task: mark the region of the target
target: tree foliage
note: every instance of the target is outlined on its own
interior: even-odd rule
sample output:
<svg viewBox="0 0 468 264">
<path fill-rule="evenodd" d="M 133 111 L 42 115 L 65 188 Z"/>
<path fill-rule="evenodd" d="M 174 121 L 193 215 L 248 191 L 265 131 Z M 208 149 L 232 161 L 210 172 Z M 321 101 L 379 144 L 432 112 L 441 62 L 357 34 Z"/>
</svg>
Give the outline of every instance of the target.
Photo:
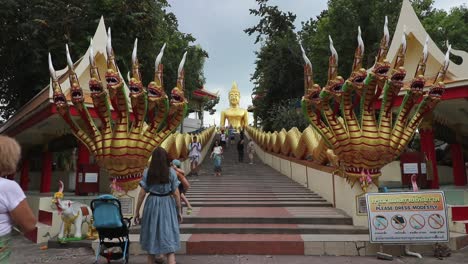
<svg viewBox="0 0 468 264">
<path fill-rule="evenodd" d="M 164 83 L 168 91 L 175 86 L 178 65 L 184 52 L 188 51 L 185 69 L 187 96 L 195 89 L 201 87 L 205 81 L 203 73 L 204 60 L 209 56 L 201 47 L 193 44 L 195 39 L 192 35 L 179 32 L 176 16 L 165 9 L 169 6 L 166 0 L 143 0 L 139 1 L 123 0 L 71 0 L 67 1 L 55 0 L 0 0 L 2 8 L 0 10 L 0 76 L 0 109 L 3 118 L 7 118 L 28 101 L 49 83 L 47 60 L 47 53 L 52 52 L 56 68 L 65 67 L 65 43 L 69 45 L 72 58 L 76 60 L 83 56 L 98 24 L 100 17 L 104 15 L 106 27 L 111 27 L 114 48 L 119 68 L 125 77 L 131 66 L 131 55 L 134 39 L 138 37 L 138 56 L 142 71 L 143 82 L 147 85 L 154 75 L 154 60 L 163 44 L 167 43 L 163 59 L 165 76 Z"/>
<path fill-rule="evenodd" d="M 256 16 L 260 16 L 260 20 L 258 24 L 250 28 L 243 30 L 250 35 L 256 35 L 256 42 L 261 42 L 261 48 L 257 53 L 256 68 L 251 79 L 254 84 L 254 93 L 261 95 L 268 94 L 261 99 L 254 101 L 257 116 L 262 120 L 264 126 L 270 127 L 268 113 L 274 103 L 290 98 L 296 98 L 303 94 L 302 82 L 297 73 L 302 73 L 302 65 L 300 61 L 300 50 L 295 32 L 294 23 L 296 16 L 289 12 L 285 13 L 280 11 L 277 6 L 268 6 L 268 0 L 257 0 L 259 5 L 258 9 L 251 9 L 250 13 Z"/>
<path fill-rule="evenodd" d="M 351 72 L 354 54 L 357 44 L 358 26 L 360 26 L 365 47 L 365 53 L 363 61 L 363 67 L 369 68 L 373 65 L 383 33 L 385 16 L 388 16 L 390 36 L 393 36 L 402 4 L 402 0 L 328 0 L 328 10 L 322 11 L 320 15 L 302 23 L 302 28 L 298 31 L 296 36 L 294 25 L 295 15 L 289 12 L 285 14 L 275 6 L 268 6 L 268 0 L 257 0 L 258 9 L 252 10 L 250 14 L 261 17 L 258 24 L 245 30 L 248 35 L 256 34 L 255 42 L 261 42 L 261 46 L 257 53 L 256 68 L 252 78 L 254 85 L 253 93 L 262 96 L 260 100 L 254 100 L 256 114 L 263 122 L 264 129 L 272 127 L 268 120 L 270 120 L 268 113 L 272 106 L 287 98 L 299 98 L 303 93 L 303 63 L 298 44 L 302 44 L 313 65 L 314 80 L 322 86 L 327 82 L 328 60 L 330 53 L 328 36 L 331 36 L 339 56 L 339 66 L 338 73 L 346 79 Z M 449 12 L 433 8 L 433 0 L 412 0 L 412 5 L 427 31 L 440 49 L 445 50 L 445 40 L 449 41 L 455 49 L 468 50 L 468 10 L 466 6 L 455 7 Z"/>
</svg>

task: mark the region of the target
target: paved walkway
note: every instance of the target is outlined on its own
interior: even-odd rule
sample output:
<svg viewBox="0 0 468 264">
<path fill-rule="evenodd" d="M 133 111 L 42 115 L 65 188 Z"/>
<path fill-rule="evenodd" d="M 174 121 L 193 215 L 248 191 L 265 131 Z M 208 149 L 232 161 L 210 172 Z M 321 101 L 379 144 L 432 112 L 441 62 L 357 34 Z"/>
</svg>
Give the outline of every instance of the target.
<svg viewBox="0 0 468 264">
<path fill-rule="evenodd" d="M 378 260 L 374 257 L 345 257 L 323 256 L 303 256 L 245 255 L 177 255 L 177 264 L 282 264 L 286 263 L 295 264 L 326 263 L 344 264 L 391 263 L 403 263 L 414 264 L 418 263 L 437 264 L 443 263 L 448 264 L 465 263 L 468 256 L 468 247 L 457 252 L 453 253 L 451 257 L 447 258 L 442 261 L 431 256 L 426 256 L 422 259 L 417 259 L 408 257 L 400 257 L 396 258 L 392 261 L 386 261 Z M 88 248 L 62 249 L 53 249 L 41 250 L 40 245 L 34 244 L 20 236 L 15 236 L 13 240 L 13 254 L 9 263 L 16 264 L 45 263 L 54 264 L 64 263 L 69 264 L 88 264 L 93 263 L 94 259 L 92 250 Z M 131 256 L 130 263 L 139 264 L 146 263 L 146 257 L 141 256 Z M 106 263 L 103 259 L 98 263 Z"/>
</svg>

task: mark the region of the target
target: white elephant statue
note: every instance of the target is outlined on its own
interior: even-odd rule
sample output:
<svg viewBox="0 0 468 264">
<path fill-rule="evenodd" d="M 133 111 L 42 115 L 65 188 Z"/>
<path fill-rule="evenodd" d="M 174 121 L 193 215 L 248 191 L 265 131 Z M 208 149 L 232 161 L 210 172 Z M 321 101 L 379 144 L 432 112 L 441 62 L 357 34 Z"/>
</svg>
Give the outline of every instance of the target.
<svg viewBox="0 0 468 264">
<path fill-rule="evenodd" d="M 75 232 L 73 236 L 74 238 L 81 239 L 82 237 L 82 225 L 85 221 L 88 225 L 88 231 L 87 236 L 92 237 L 94 228 L 92 225 L 92 212 L 89 206 L 78 202 L 74 202 L 69 200 L 62 200 L 64 196 L 63 193 L 64 186 L 62 180 L 58 183 L 60 184 L 59 191 L 54 194 L 54 198 L 52 200 L 61 216 L 62 220 L 58 237 L 60 239 L 70 237 L 71 229 L 71 225 L 74 224 L 75 226 Z"/>
</svg>

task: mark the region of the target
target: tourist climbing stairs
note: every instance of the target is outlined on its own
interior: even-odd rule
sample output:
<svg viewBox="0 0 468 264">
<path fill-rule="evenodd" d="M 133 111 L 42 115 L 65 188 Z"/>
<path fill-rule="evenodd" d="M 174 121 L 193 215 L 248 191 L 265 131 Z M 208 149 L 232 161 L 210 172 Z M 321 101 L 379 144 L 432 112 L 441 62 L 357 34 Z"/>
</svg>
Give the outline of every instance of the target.
<svg viewBox="0 0 468 264">
<path fill-rule="evenodd" d="M 247 153 L 243 162 L 239 162 L 236 144 L 229 144 L 224 152 L 222 166 L 222 173 L 220 177 L 215 176 L 213 168 L 213 161 L 208 156 L 203 162 L 198 176 L 190 176 L 191 187 L 187 196 L 193 207 L 192 213 L 188 216 L 184 207 L 184 219 L 181 225 L 181 238 L 182 248 L 181 253 L 190 254 L 293 254 L 297 255 L 312 254 L 321 255 L 326 253 L 325 242 L 330 241 L 329 249 L 336 253 L 336 243 L 332 242 L 338 238 L 341 242 L 344 235 L 350 238 L 358 236 L 367 237 L 367 228 L 353 226 L 352 218 L 341 211 L 332 207 L 331 203 L 268 166 L 261 163 L 256 156 L 253 164 L 249 164 Z M 138 226 L 131 230 L 134 244 L 138 244 L 140 230 Z M 142 252 L 135 248 L 132 252 L 137 254 Z M 337 253 L 343 255 L 345 249 L 343 243 L 343 250 Z M 314 247 L 317 242 L 322 246 Z M 354 252 L 348 255 L 358 255 Z M 351 248 L 355 250 L 354 243 Z"/>
</svg>

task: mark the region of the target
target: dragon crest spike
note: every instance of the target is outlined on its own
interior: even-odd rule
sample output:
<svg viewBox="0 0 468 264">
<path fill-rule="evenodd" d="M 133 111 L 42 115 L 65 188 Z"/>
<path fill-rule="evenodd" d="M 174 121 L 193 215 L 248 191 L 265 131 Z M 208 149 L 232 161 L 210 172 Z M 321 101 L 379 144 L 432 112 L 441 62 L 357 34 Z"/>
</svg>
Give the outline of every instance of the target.
<svg viewBox="0 0 468 264">
<path fill-rule="evenodd" d="M 397 55 L 397 58 L 395 62 L 394 69 L 398 69 L 399 67 L 403 67 L 405 59 L 406 49 L 407 51 L 406 34 L 406 29 L 404 25 L 404 27 L 401 42 Z"/>
<path fill-rule="evenodd" d="M 135 80 L 140 81 L 141 81 L 141 77 L 139 69 L 139 64 L 137 56 L 137 52 L 138 38 L 136 38 L 134 43 L 134 47 L 132 53 L 132 73 L 131 75 Z M 131 78 L 128 78 L 129 82 Z"/>
<path fill-rule="evenodd" d="M 385 20 L 384 31 L 384 35 L 381 40 L 380 45 L 380 46 L 377 57 L 377 62 L 383 62 L 386 58 L 389 46 L 390 36 L 389 37 L 388 23 L 388 19 L 386 15 Z"/>
<path fill-rule="evenodd" d="M 446 71 L 448 68 L 450 60 L 449 58 L 451 50 L 451 45 L 448 45 L 448 49 L 445 56 L 444 65 L 444 70 Z"/>
<path fill-rule="evenodd" d="M 178 68 L 178 72 L 177 85 L 178 88 L 183 91 L 185 89 L 184 76 L 184 66 L 186 59 L 187 51 L 186 51 L 183 56 Z"/>
<path fill-rule="evenodd" d="M 57 80 L 56 72 L 53 66 L 51 55 L 50 51 L 48 54 L 48 61 L 50 76 L 54 81 Z"/>
<path fill-rule="evenodd" d="M 161 49 L 159 53 L 156 58 L 155 63 L 155 71 L 157 71 L 159 67 L 159 65 L 161 62 L 162 58 L 164 54 L 165 46 L 166 48 L 166 44 L 165 42 Z"/>
<path fill-rule="evenodd" d="M 419 76 L 423 76 L 425 73 L 426 68 L 426 64 L 428 57 L 428 49 L 429 35 L 426 36 L 424 47 L 423 50 L 423 56 L 422 56 L 418 65 L 415 73 L 415 77 Z"/>
<path fill-rule="evenodd" d="M 112 70 L 116 73 L 118 72 L 118 68 L 115 61 L 115 58 L 112 46 L 112 43 L 111 30 L 109 26 L 108 31 L 108 35 L 106 48 L 107 54 L 107 66 L 108 70 Z"/>
<path fill-rule="evenodd" d="M 449 56 L 451 51 L 451 44 L 450 46 L 449 44 L 448 49 L 445 55 L 444 63 L 441 67 L 434 81 L 434 84 L 441 83 L 439 82 L 444 82 L 446 72 L 449 66 L 450 60 Z"/>
<path fill-rule="evenodd" d="M 91 37 L 90 44 L 90 48 L 89 57 L 90 65 L 93 67 L 95 67 L 94 52 L 93 44 L 93 40 Z"/>
<path fill-rule="evenodd" d="M 406 52 L 407 47 L 406 36 L 407 38 L 406 33 L 406 25 L 404 25 L 403 28 L 402 40 L 403 46 L 404 51 Z"/>
<path fill-rule="evenodd" d="M 361 51 L 360 55 L 363 56 L 364 52 L 364 44 L 361 34 L 361 29 L 359 25 L 358 27 L 358 35 L 357 39 L 358 43 L 358 47 L 362 50 Z"/>
<path fill-rule="evenodd" d="M 65 44 L 66 50 L 66 56 L 67 60 L 68 68 L 73 71 L 74 67 L 73 66 L 73 62 L 70 55 L 68 44 Z"/>
<path fill-rule="evenodd" d="M 386 16 L 385 15 L 384 31 L 385 42 L 386 42 L 385 44 L 388 48 L 389 44 L 390 38 L 388 27 L 388 17 Z"/>
<path fill-rule="evenodd" d="M 178 77 L 181 77 L 181 74 L 183 70 L 186 59 L 187 51 L 186 51 L 183 56 L 178 68 Z"/>
<path fill-rule="evenodd" d="M 109 26 L 107 34 L 108 35 L 107 39 L 106 50 L 108 55 L 112 54 L 112 50 L 111 35 L 111 29 Z"/>
<path fill-rule="evenodd" d="M 359 25 L 358 27 L 358 35 L 357 39 L 358 43 L 358 47 L 356 48 L 355 53 L 352 70 L 355 71 L 357 71 L 361 69 L 362 67 L 362 60 L 364 53 L 364 44 L 361 35 L 361 29 Z"/>
<path fill-rule="evenodd" d="M 426 63 L 428 58 L 428 49 L 429 35 L 426 35 L 425 44 L 424 43 L 423 53 L 424 63 Z"/>
<path fill-rule="evenodd" d="M 137 60 L 137 52 L 138 38 L 136 38 L 134 43 L 134 47 L 132 53 L 132 64 L 136 64 L 138 63 Z"/>
<path fill-rule="evenodd" d="M 302 52 L 302 56 L 304 60 L 305 63 L 304 68 L 304 85 L 305 93 L 306 93 L 308 89 L 312 87 L 314 85 L 313 76 L 312 64 L 308 57 L 306 56 L 305 51 L 300 43 L 300 47 Z"/>
<path fill-rule="evenodd" d="M 306 55 L 305 50 L 304 50 L 302 45 L 300 45 L 300 47 L 302 52 L 302 56 L 306 64 L 306 65 L 310 66 L 311 71 L 312 69 L 312 64 L 308 57 Z"/>
<path fill-rule="evenodd" d="M 67 43 L 66 45 L 66 55 L 68 67 L 70 71 L 69 78 L 70 83 L 70 87 L 79 86 L 79 84 L 78 77 L 74 71 L 74 67 L 73 62 L 70 55 L 69 49 Z"/>
<path fill-rule="evenodd" d="M 338 64 L 338 55 L 336 49 L 334 48 L 333 41 L 330 35 L 329 34 L 328 38 L 329 36 L 330 50 L 332 54 L 332 56 L 336 57 L 335 58 L 335 63 Z"/>
<path fill-rule="evenodd" d="M 129 83 L 131 79 L 130 71 L 128 71 L 127 74 L 127 79 Z"/>
<path fill-rule="evenodd" d="M 330 35 L 329 36 L 330 46 L 331 54 L 329 58 L 328 77 L 328 79 L 329 81 L 334 79 L 337 75 L 338 59 L 338 55 L 333 45 L 333 41 Z"/>
</svg>

